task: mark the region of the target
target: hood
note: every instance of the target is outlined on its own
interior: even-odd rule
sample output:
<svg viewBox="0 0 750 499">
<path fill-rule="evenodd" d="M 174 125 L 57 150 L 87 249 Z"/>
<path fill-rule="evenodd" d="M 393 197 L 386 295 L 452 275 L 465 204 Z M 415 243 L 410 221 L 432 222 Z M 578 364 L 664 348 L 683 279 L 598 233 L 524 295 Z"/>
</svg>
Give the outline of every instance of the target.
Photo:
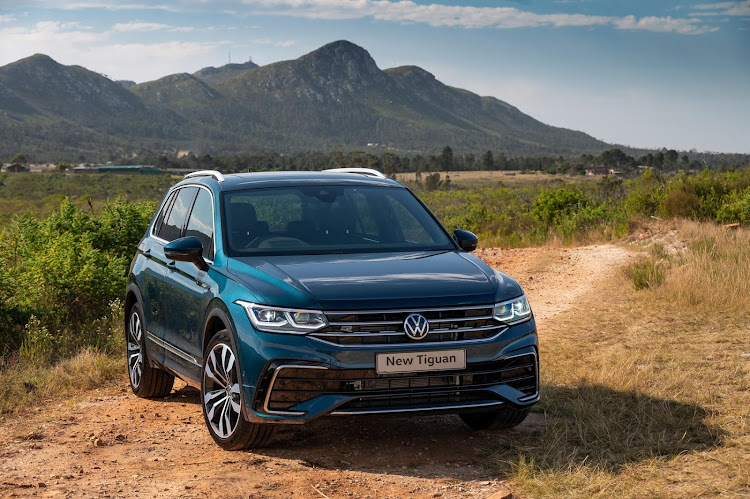
<svg viewBox="0 0 750 499">
<path fill-rule="evenodd" d="M 277 306 L 339 310 L 422 307 L 485 304 L 522 295 L 521 287 L 512 279 L 501 273 L 497 273 L 474 255 L 455 251 L 437 252 L 428 252 L 327 255 L 307 255 L 231 258 L 228 264 L 228 272 L 262 294 L 268 304 Z"/>
</svg>

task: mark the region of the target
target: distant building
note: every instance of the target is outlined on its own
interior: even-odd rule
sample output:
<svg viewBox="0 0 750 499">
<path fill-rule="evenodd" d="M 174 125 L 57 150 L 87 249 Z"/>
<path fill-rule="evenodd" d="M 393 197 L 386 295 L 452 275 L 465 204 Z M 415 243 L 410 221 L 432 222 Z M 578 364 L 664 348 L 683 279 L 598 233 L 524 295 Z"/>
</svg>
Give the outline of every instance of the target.
<svg viewBox="0 0 750 499">
<path fill-rule="evenodd" d="M 6 167 L 6 172 L 17 173 L 25 172 L 29 172 L 30 170 L 28 166 L 20 163 L 14 163 Z"/>
<path fill-rule="evenodd" d="M 592 169 L 587 169 L 586 171 L 586 175 L 589 176 L 601 176 L 608 175 L 609 171 L 608 169 L 604 168 L 596 168 Z"/>
<path fill-rule="evenodd" d="M 185 157 L 187 157 L 193 152 L 189 150 L 179 150 L 177 153 L 177 158 L 179 159 Z"/>
</svg>

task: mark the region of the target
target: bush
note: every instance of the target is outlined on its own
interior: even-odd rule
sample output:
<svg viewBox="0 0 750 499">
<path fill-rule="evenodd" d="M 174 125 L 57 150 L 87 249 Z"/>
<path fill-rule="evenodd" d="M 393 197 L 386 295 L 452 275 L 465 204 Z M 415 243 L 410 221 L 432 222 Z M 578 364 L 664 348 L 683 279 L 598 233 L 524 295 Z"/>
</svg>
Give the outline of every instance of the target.
<svg viewBox="0 0 750 499">
<path fill-rule="evenodd" d="M 0 313 L 9 319 L 0 342 L 0 350 L 4 355 L 19 350 L 23 358 L 30 361 L 50 361 L 76 353 L 82 347 L 109 349 L 113 344 L 110 337 L 102 334 L 97 325 L 113 313 L 109 305 L 121 297 L 125 288 L 129 262 L 152 217 L 155 207 L 153 203 L 129 203 L 119 199 L 106 206 L 99 216 L 79 210 L 67 198 L 56 213 L 42 221 L 28 215 L 16 217 L 8 228 L 2 231 L 0 242 Z"/>
<path fill-rule="evenodd" d="M 560 188 L 541 192 L 533 204 L 531 212 L 532 216 L 537 220 L 551 226 L 555 225 L 559 220 L 566 217 L 571 213 L 586 207 L 588 202 L 581 193 L 567 189 L 565 186 Z"/>
<path fill-rule="evenodd" d="M 628 264 L 623 270 L 625 274 L 633 283 L 635 289 L 640 290 L 652 288 L 660 286 L 664 281 L 666 277 L 667 264 L 663 261 L 659 262 L 651 258 Z"/>
</svg>

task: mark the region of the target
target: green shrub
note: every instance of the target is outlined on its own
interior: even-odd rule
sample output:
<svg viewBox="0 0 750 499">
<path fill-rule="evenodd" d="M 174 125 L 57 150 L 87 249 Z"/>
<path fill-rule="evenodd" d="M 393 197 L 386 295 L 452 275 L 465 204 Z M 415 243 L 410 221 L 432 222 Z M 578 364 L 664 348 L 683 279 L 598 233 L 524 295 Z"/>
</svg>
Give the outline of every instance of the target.
<svg viewBox="0 0 750 499">
<path fill-rule="evenodd" d="M 555 225 L 559 220 L 564 218 L 571 214 L 584 208 L 589 204 L 587 199 L 579 192 L 570 190 L 565 187 L 552 190 L 542 191 L 533 203 L 531 213 L 535 220 L 542 222 L 550 226 Z"/>
<path fill-rule="evenodd" d="M 29 215 L 18 216 L 0 235 L 0 312 L 12 320 L 3 327 L 16 334 L 4 334 L 0 340 L 0 351 L 5 355 L 20 348 L 21 357 L 30 361 L 34 359 L 48 361 L 74 354 L 82 347 L 112 348 L 114 344 L 110 333 L 104 333 L 101 324 L 113 313 L 110 304 L 122 297 L 126 283 L 128 266 L 138 242 L 145 232 L 155 209 L 154 203 L 129 203 L 119 199 L 107 205 L 98 216 L 78 209 L 66 199 L 58 211 L 45 220 L 38 220 Z M 14 291 L 2 293 L 2 289 Z"/>
<path fill-rule="evenodd" d="M 750 223 L 750 187 L 742 192 L 734 191 L 729 195 L 721 207 L 717 210 L 716 221 L 722 223 L 739 223 L 746 224 Z"/>
<path fill-rule="evenodd" d="M 657 262 L 654 258 L 650 258 L 628 264 L 623 270 L 625 274 L 633 283 L 635 289 L 640 290 L 652 288 L 660 286 L 664 281 L 666 277 L 666 263 L 662 261 Z"/>
</svg>

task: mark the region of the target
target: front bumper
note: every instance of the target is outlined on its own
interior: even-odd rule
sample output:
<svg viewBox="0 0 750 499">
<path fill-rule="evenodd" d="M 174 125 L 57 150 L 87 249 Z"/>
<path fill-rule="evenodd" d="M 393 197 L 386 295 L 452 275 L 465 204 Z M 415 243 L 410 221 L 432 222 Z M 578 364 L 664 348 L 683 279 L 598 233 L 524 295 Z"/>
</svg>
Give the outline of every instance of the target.
<svg viewBox="0 0 750 499">
<path fill-rule="evenodd" d="M 348 347 L 336 345 L 310 337 L 256 332 L 250 327 L 247 318 L 235 317 L 235 325 L 242 324 L 247 330 L 238 330 L 239 349 L 243 374 L 243 411 L 248 421 L 268 423 L 304 423 L 325 415 L 356 415 L 361 414 L 463 412 L 486 410 L 503 406 L 518 408 L 528 407 L 539 400 L 539 368 L 535 320 L 512 326 L 498 336 L 482 340 L 433 344 L 418 343 Z M 402 374 L 376 374 L 375 369 L 375 354 L 386 352 L 419 352 L 448 349 L 466 349 L 467 368 L 463 370 L 437 371 Z"/>
</svg>

